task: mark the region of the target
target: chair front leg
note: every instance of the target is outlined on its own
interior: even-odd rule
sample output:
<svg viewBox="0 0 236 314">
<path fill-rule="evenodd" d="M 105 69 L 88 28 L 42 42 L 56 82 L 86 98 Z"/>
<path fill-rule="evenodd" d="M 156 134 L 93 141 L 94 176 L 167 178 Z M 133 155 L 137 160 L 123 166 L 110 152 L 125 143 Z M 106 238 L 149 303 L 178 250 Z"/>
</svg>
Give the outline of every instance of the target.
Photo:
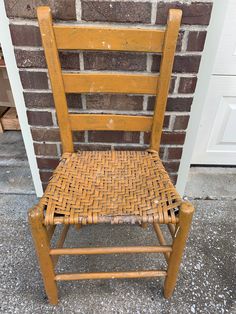
<svg viewBox="0 0 236 314">
<path fill-rule="evenodd" d="M 32 236 L 34 241 L 35 247 L 37 254 L 42 275 L 46 292 L 50 303 L 55 305 L 58 303 L 58 299 L 57 284 L 55 280 L 55 275 L 52 258 L 49 253 L 50 251 L 50 242 L 47 230 L 43 222 L 43 215 L 42 211 L 39 207 L 35 207 L 29 211 L 29 220 L 31 227 Z"/>
<path fill-rule="evenodd" d="M 185 247 L 189 232 L 194 211 L 192 204 L 188 202 L 184 202 L 180 208 L 179 219 L 179 223 L 177 226 L 175 235 L 173 241 L 172 252 L 169 259 L 168 266 L 167 274 L 164 285 L 164 294 L 165 298 L 169 298 L 172 296 L 176 283 L 178 275 L 180 265 L 182 257 Z"/>
</svg>

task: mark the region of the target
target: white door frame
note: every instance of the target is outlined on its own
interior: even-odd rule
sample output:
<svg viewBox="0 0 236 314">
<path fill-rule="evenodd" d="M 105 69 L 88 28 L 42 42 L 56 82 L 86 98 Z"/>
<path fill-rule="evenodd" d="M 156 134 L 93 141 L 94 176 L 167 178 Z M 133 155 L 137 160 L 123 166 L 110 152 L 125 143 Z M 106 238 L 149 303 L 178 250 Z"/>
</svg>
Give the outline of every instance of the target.
<svg viewBox="0 0 236 314">
<path fill-rule="evenodd" d="M 179 169 L 177 182 L 176 186 L 180 194 L 183 195 L 184 193 L 192 157 L 193 150 L 195 145 L 197 145 L 196 140 L 205 101 L 209 84 L 215 61 L 217 48 L 218 48 L 219 40 L 222 31 L 228 5 L 230 0 L 220 1 L 222 0 L 214 0 L 210 24 L 208 28 L 206 42 L 204 51 L 202 57 L 199 71 L 198 76 L 198 81 L 193 101 L 190 118 L 183 150 L 183 155 L 181 160 Z"/>
<path fill-rule="evenodd" d="M 17 66 L 14 53 L 14 48 L 12 43 L 10 31 L 9 26 L 9 21 L 7 17 L 5 8 L 4 1 L 0 1 L 0 26 L 1 34 L 0 41 L 3 53 L 7 71 L 15 104 L 20 125 L 26 152 L 28 159 L 33 181 L 36 193 L 38 197 L 42 196 L 43 192 L 39 174 L 38 168 L 34 151 L 33 142 L 28 121 L 26 112 L 26 108 L 23 94 L 23 90 L 18 69 Z"/>
</svg>

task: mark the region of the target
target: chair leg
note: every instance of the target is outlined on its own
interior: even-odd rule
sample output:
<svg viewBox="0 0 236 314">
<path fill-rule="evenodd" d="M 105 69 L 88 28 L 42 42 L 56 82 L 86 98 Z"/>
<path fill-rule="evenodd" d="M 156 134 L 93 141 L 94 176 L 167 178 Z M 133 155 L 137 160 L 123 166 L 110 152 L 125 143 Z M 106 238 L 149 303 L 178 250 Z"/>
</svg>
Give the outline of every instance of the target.
<svg viewBox="0 0 236 314">
<path fill-rule="evenodd" d="M 193 205 L 187 202 L 184 202 L 181 206 L 179 216 L 179 223 L 177 226 L 176 233 L 173 241 L 172 252 L 170 256 L 168 265 L 167 274 L 164 285 L 164 297 L 169 298 L 172 296 L 176 283 L 181 260 L 185 247 L 194 211 Z"/>
<path fill-rule="evenodd" d="M 142 222 L 141 225 L 142 228 L 146 229 L 148 225 L 147 223 Z"/>
<path fill-rule="evenodd" d="M 43 223 L 42 212 L 37 207 L 30 210 L 29 215 L 29 220 L 31 227 L 32 235 L 34 242 L 38 258 L 43 279 L 46 292 L 50 303 L 55 305 L 58 303 L 58 299 L 57 284 L 55 280 L 55 274 L 53 266 L 52 258 L 49 254 L 50 247 L 50 243 L 47 230 Z"/>
</svg>

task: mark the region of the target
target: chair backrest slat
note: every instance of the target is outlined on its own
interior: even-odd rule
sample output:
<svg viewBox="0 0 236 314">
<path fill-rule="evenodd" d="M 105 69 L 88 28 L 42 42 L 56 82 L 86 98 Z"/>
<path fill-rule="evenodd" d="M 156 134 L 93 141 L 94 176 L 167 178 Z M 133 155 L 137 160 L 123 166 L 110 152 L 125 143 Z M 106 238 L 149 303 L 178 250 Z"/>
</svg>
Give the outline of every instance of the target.
<svg viewBox="0 0 236 314">
<path fill-rule="evenodd" d="M 153 118 L 149 116 L 136 116 L 126 115 L 94 114 L 69 114 L 69 118 L 72 131 L 96 130 L 101 130 L 132 131 L 151 131 Z"/>
<path fill-rule="evenodd" d="M 107 26 L 102 27 L 82 26 L 70 26 L 54 25 L 54 32 L 58 49 L 67 49 L 90 50 L 101 50 L 124 51 L 154 52 L 162 52 L 163 47 L 165 31 L 156 29 L 140 29 L 107 27 Z"/>
<path fill-rule="evenodd" d="M 97 73 L 85 73 L 63 73 L 62 77 L 63 77 L 65 92 L 68 93 L 115 93 L 138 94 L 146 94 L 155 95 L 157 87 L 158 77 L 157 75 L 126 74 L 104 73 L 99 72 Z"/>
<path fill-rule="evenodd" d="M 159 150 L 165 111 L 173 64 L 175 49 L 182 15 L 182 11 L 174 9 L 169 10 L 167 26 L 165 30 L 142 28 L 128 28 L 120 27 L 72 25 L 68 26 L 64 25 L 53 25 L 52 21 L 51 12 L 49 7 L 39 7 L 37 12 L 41 35 L 47 63 L 56 110 L 62 143 L 63 152 L 73 152 L 72 131 L 81 130 L 112 130 L 135 131 L 151 131 L 151 138 L 150 147 L 154 150 Z M 63 49 L 126 51 L 162 53 L 160 75 L 147 73 L 145 74 L 137 73 L 113 72 L 88 72 L 78 73 L 62 72 L 59 58 L 58 49 Z M 155 109 L 153 117 L 143 116 L 137 116 L 101 114 L 69 114 L 67 106 L 66 93 L 117 93 L 156 95 Z"/>
</svg>

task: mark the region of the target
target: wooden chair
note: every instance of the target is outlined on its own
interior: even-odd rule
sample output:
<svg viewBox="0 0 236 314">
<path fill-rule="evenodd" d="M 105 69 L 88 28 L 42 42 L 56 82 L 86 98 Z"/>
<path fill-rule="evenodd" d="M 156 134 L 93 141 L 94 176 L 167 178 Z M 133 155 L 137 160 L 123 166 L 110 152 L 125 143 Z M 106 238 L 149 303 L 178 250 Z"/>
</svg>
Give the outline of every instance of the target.
<svg viewBox="0 0 236 314">
<path fill-rule="evenodd" d="M 63 150 L 62 158 L 38 204 L 29 211 L 29 220 L 47 295 L 51 304 L 58 304 L 57 281 L 92 279 L 154 277 L 165 276 L 164 295 L 167 299 L 172 295 L 176 282 L 181 259 L 187 238 L 194 210 L 191 204 L 181 199 L 164 168 L 158 154 L 165 110 L 177 38 L 182 14 L 180 10 L 170 9 L 166 29 L 144 28 L 125 28 L 78 25 L 53 25 L 50 9 L 46 7 L 39 7 L 37 13 L 57 114 Z M 147 74 L 82 72 L 76 73 L 62 72 L 57 50 L 65 49 L 127 51 L 162 53 L 160 74 Z M 152 223 L 161 246 L 104 247 L 84 248 L 62 248 L 70 225 L 84 226 L 85 224 L 112 223 L 117 224 L 128 223 L 145 225 Z M 167 270 L 160 270 L 121 272 L 81 273 L 55 273 L 54 268 L 60 255 L 97 254 L 112 254 L 114 253 L 163 253 L 168 263 Z M 102 114 L 68 114 L 66 93 L 99 93 L 120 93 L 157 95 L 153 117 L 145 116 Z M 72 131 L 83 131 L 86 130 L 151 131 L 150 148 L 146 151 L 88 151 L 74 152 L 72 137 Z M 57 224 L 64 224 L 62 233 L 55 248 L 50 248 L 50 241 Z M 159 224 L 166 224 L 173 238 L 173 245 L 167 245 Z"/>
</svg>

